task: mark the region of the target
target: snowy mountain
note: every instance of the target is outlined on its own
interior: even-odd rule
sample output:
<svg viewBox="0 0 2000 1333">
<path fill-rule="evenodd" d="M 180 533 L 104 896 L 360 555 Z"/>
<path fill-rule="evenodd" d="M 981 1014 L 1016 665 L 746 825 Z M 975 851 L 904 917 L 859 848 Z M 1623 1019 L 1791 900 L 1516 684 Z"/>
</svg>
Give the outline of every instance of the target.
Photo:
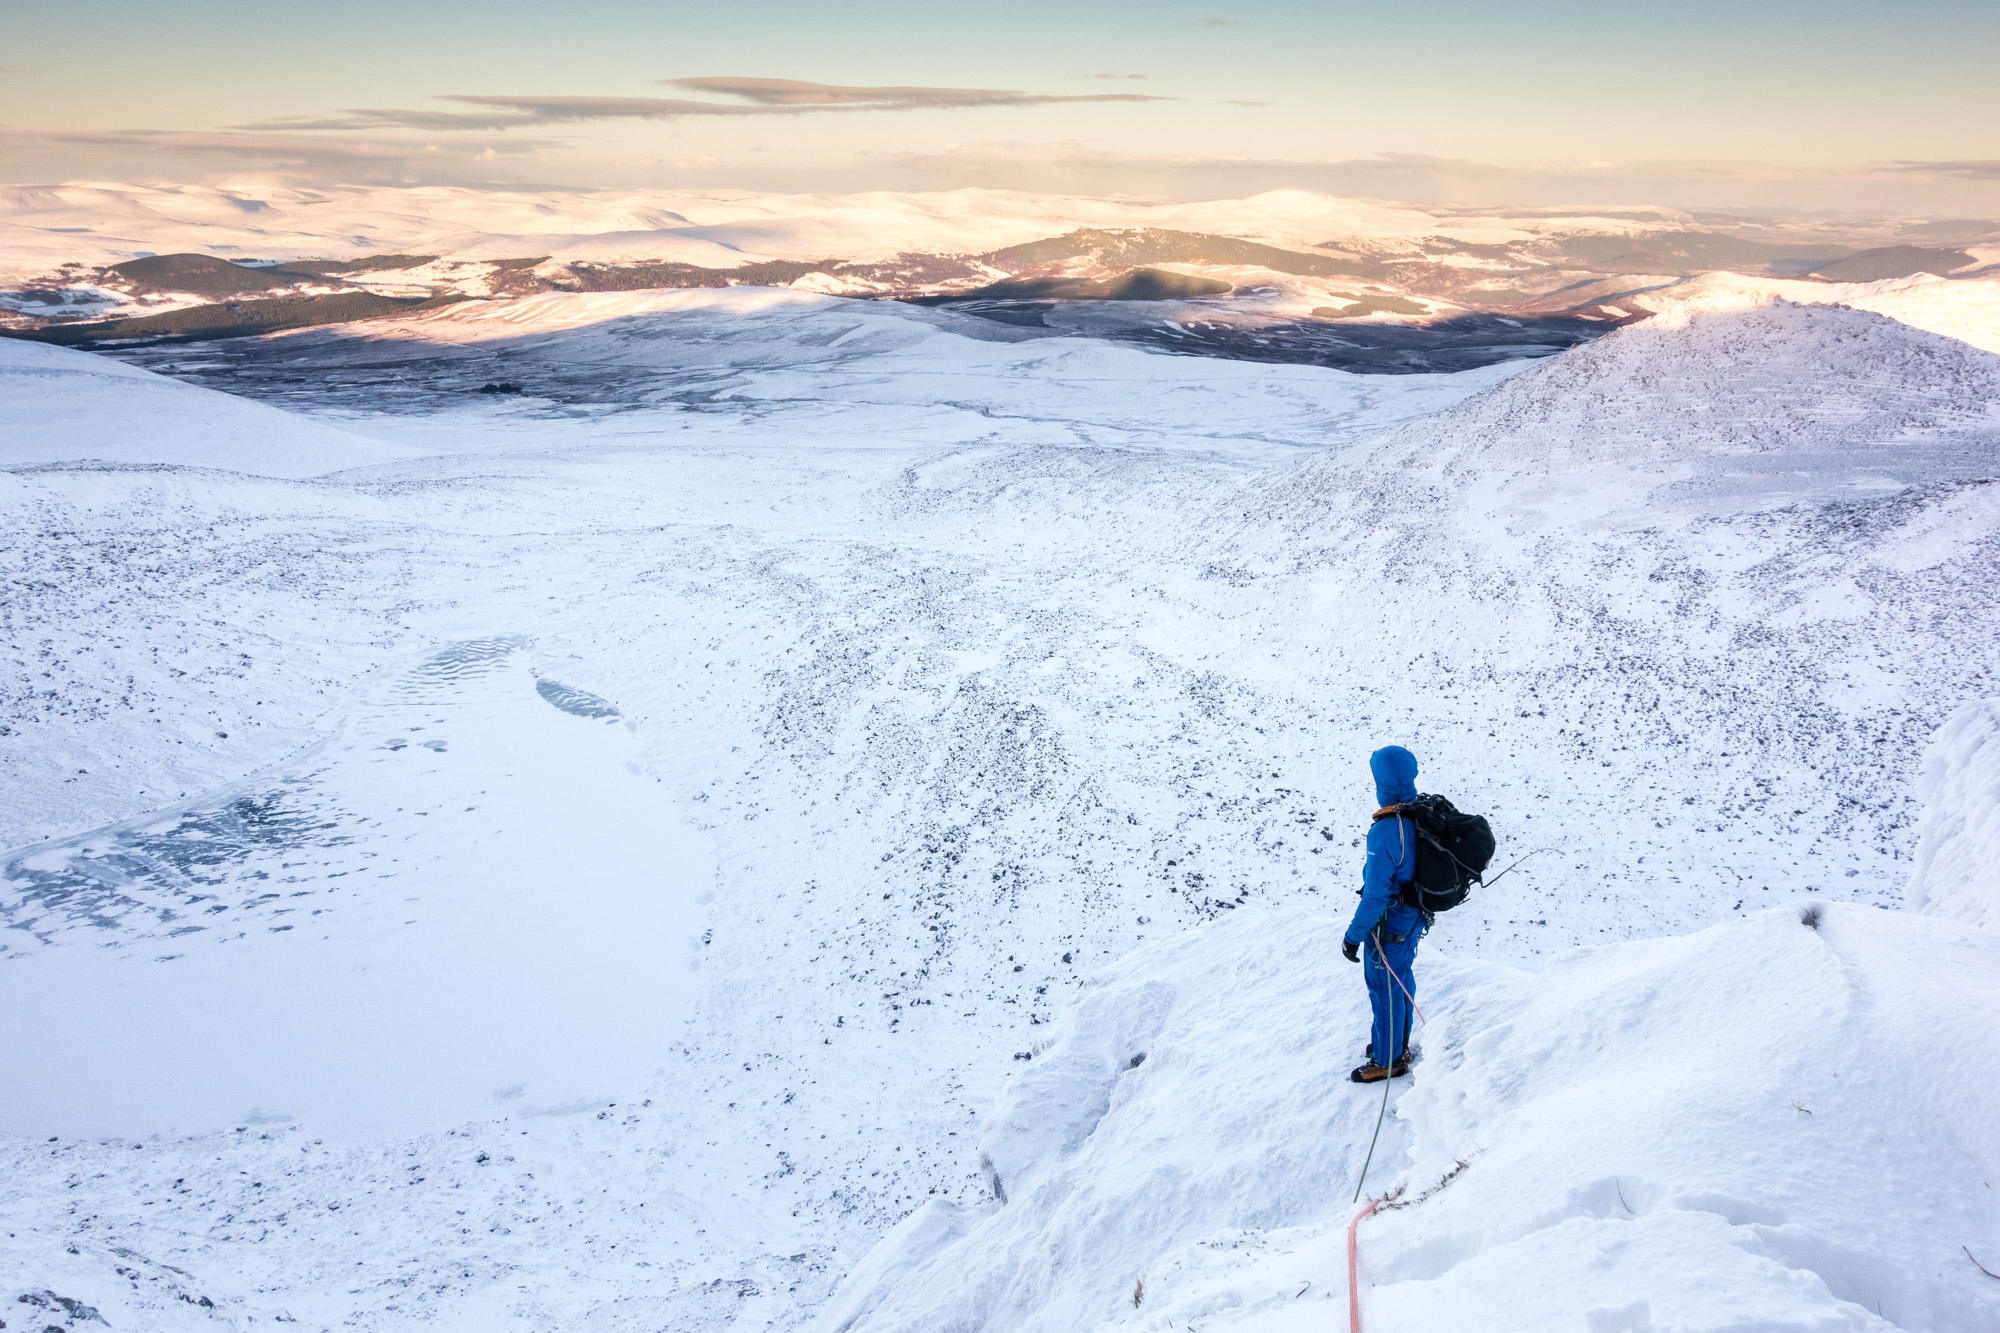
<svg viewBox="0 0 2000 1333">
<path fill-rule="evenodd" d="M 70 344 L 251 335 L 286 327 L 395 317 L 400 305 L 563 292 L 601 292 L 773 284 L 860 298 L 949 302 L 1000 322 L 1085 331 L 1198 353 L 1372 370 L 1448 370 L 1555 352 L 1669 305 L 1715 297 L 1713 285 L 1684 290 L 1701 275 L 1736 271 L 1724 287 L 1775 283 L 1796 301 L 1883 300 L 1916 284 L 1936 288 L 1890 312 L 1925 326 L 1992 331 L 2000 234 L 1978 223 L 1792 222 L 1704 217 L 1652 206 L 1577 213 L 1414 208 L 1284 190 L 1247 199 L 1175 204 L 981 191 L 833 196 L 637 192 L 481 191 L 441 188 L 314 191 L 139 187 L 98 183 L 0 190 L 0 329 Z"/>
<path fill-rule="evenodd" d="M 1538 362 L 1393 377 L 1171 354 L 939 308 L 744 289 L 536 295 L 267 338 L 12 360 L 47 431 L 6 435 L 6 647 L 19 684 L 3 701 L 0 1006 L 33 1022 L 8 1038 L 0 1274 L 41 1318 L 127 1327 L 836 1327 L 1319 1326 L 1345 1297 L 1342 1232 L 1375 1099 L 1339 1078 L 1356 1057 L 1360 992 L 1331 942 L 1350 906 L 1373 744 L 1410 744 L 1432 786 L 1491 816 L 1518 870 L 1440 922 L 1419 963 L 1426 1059 L 1393 1104 L 1369 1192 L 1403 1180 L 1411 1207 L 1361 1224 L 1369 1310 L 1414 1325 L 1483 1305 L 1598 1327 L 1983 1327 L 1993 1300 L 1966 1259 L 1996 1227 L 1979 1129 L 1994 1111 L 1983 724 L 1959 710 L 1995 695 L 1994 355 L 1878 315 L 1814 304 L 1670 316 Z M 212 454 L 152 424 L 221 401 L 292 471 L 260 474 L 219 412 Z M 106 466 L 112 420 L 135 451 Z"/>
<path fill-rule="evenodd" d="M 1283 519 L 1294 528 L 1310 522 L 1312 477 L 1362 467 L 1394 476 L 1480 477 L 1514 505 L 1527 485 L 1594 492 L 1629 490 L 1650 515 L 1679 497 L 1723 491 L 1715 502 L 1723 509 L 1747 508 L 1760 495 L 1822 500 L 1990 474 L 2000 437 L 2000 356 L 1878 315 L 1840 306 L 1777 304 L 1628 327 L 1560 358 L 1541 363 L 1492 390 L 1373 442 L 1365 453 L 1316 458 L 1289 480 L 1298 507 Z"/>
<path fill-rule="evenodd" d="M 14 263 L 102 262 L 138 246 L 160 254 L 182 249 L 262 259 L 345 258 L 389 252 L 495 258 L 532 254 L 591 261 L 663 260 L 726 266 L 757 260 L 889 260 L 901 253 L 973 254 L 1039 241 L 1084 227 L 1153 228 L 1237 237 L 1291 249 L 1313 249 L 1337 238 L 1376 250 L 1420 252 L 1425 237 L 1462 247 L 1582 234 L 1619 238 L 1621 250 L 1648 233 L 1689 228 L 1694 219 L 1679 210 L 1657 208 L 1564 214 L 1433 210 L 1336 198 L 1304 191 L 1277 191 L 1242 200 L 1170 204 L 971 189 L 926 194 L 778 195 L 744 192 L 503 191 L 446 187 L 234 190 L 208 186 L 151 187 L 108 183 L 79 183 L 41 187 L 9 186 L 0 197 L 4 249 Z"/>
</svg>

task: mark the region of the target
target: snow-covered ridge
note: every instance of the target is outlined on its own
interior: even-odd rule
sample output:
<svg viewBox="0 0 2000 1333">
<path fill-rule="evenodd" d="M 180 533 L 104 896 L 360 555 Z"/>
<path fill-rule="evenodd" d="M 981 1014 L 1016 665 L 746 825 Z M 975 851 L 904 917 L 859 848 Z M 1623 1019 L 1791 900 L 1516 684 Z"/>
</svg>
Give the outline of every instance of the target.
<svg viewBox="0 0 2000 1333">
<path fill-rule="evenodd" d="M 1699 314 L 1682 323 L 1635 324 L 1526 370 L 1445 410 L 1388 429 L 1349 452 L 1316 456 L 1257 483 L 1236 509 L 1242 547 L 1289 559 L 1341 546 L 1355 521 L 1377 526 L 1394 516 L 1420 548 L 1453 544 L 1515 549 L 1535 527 L 1588 528 L 1606 523 L 1645 528 L 1691 514 L 1738 515 L 1802 505 L 1885 504 L 1893 497 L 1927 494 L 1926 504 L 1985 512 L 1979 489 L 2000 470 L 2000 356 L 1873 314 L 1840 306 L 1780 304 Z M 1966 546 L 1933 545 L 1940 556 L 1979 550 L 1977 540 Z M 1448 541 L 1433 524 L 1443 512 L 1455 513 Z"/>
<path fill-rule="evenodd" d="M 1737 273 L 1709 273 L 1627 298 L 1632 306 L 1657 312 L 1660 321 L 1678 325 L 1704 313 L 1749 309 L 1779 301 L 1807 304 L 1839 304 L 1884 315 L 1908 325 L 1963 341 L 1989 352 L 2000 353 L 2000 280 L 1989 278 L 1947 279 L 1928 274 L 1866 283 L 1833 283 L 1746 277 Z"/>
<path fill-rule="evenodd" d="M 2000 452 L 2000 356 L 1875 314 L 1833 305 L 1797 305 L 1787 302 L 1632 325 L 1535 366 L 1483 395 L 1410 427 L 1375 450 L 1375 458 L 1403 457 L 1419 463 L 1558 473 L 1574 468 L 1689 463 L 1705 456 L 1846 451 L 1963 431 Z"/>
<path fill-rule="evenodd" d="M 11 339 L 0 339 L 0 469 L 43 463 L 167 464 L 223 469 L 252 475 L 297 478 L 410 457 L 415 451 L 362 437 L 236 396 L 199 387 L 84 352 Z"/>
<path fill-rule="evenodd" d="M 1694 935 L 1577 950 L 1533 974 L 1426 950 L 1418 985 L 1427 1017 L 1413 1080 L 1400 1086 L 1366 1191 L 1398 1205 L 1359 1226 L 1363 1326 L 1379 1328 L 1789 1329 L 1974 1333 L 2000 1321 L 2000 1287 L 1966 1261 L 1961 1244 L 1992 1242 L 2000 1211 L 1989 1182 L 2000 1169 L 1987 1129 L 2000 1115 L 2000 944 L 1990 932 L 1918 916 L 1817 904 L 1774 909 Z M 1345 1326 L 1345 1231 L 1380 1094 L 1344 1080 L 1365 1026 L 1360 983 L 1337 957 L 1342 921 L 1317 912 L 1251 913 L 1134 953 L 1090 982 L 1041 1055 L 1009 1076 L 979 1145 L 1000 1188 L 980 1205 L 925 1204 L 856 1269 L 818 1323 L 823 1333 L 923 1333 L 940 1328 L 1035 1333 L 1104 1329 L 1288 1330 Z"/>
</svg>

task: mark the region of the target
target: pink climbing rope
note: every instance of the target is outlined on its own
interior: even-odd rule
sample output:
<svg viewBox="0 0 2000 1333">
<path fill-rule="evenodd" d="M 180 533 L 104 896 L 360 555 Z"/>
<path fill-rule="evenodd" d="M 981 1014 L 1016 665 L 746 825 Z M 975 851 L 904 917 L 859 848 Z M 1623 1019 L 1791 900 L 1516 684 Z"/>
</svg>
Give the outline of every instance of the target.
<svg viewBox="0 0 2000 1333">
<path fill-rule="evenodd" d="M 1427 1021 L 1409 989 L 1388 965 L 1386 955 L 1382 952 L 1379 935 L 1371 930 L 1371 937 L 1375 942 L 1378 959 L 1398 988 L 1402 990 L 1420 1021 L 1427 1027 Z"/>
<path fill-rule="evenodd" d="M 1378 1198 L 1371 1201 L 1350 1223 L 1347 1236 L 1347 1247 L 1350 1305 L 1350 1333 L 1359 1333 L 1361 1328 L 1358 1295 L 1358 1269 L 1356 1232 L 1359 1222 L 1376 1210 L 1383 1200 Z"/>
<path fill-rule="evenodd" d="M 1409 989 L 1393 971 L 1386 966 L 1386 959 L 1384 959 L 1385 969 L 1409 1001 L 1413 1010 L 1422 1023 L 1427 1027 L 1427 1020 L 1417 1005 Z"/>
</svg>

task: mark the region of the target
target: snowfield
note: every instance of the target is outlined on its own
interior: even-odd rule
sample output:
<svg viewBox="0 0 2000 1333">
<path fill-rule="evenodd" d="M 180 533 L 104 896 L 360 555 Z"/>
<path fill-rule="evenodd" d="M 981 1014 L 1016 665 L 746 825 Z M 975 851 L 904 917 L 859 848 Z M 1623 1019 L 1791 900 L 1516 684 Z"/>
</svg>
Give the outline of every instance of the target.
<svg viewBox="0 0 2000 1333">
<path fill-rule="evenodd" d="M 57 1327 L 336 1329 L 1315 1328 L 1343 1319 L 1345 1225 L 1379 1095 L 1343 1081 L 1363 1039 L 1361 986 L 1339 958 L 1375 744 L 1409 744 L 1431 788 L 1491 816 L 1515 872 L 1441 921 L 1418 962 L 1424 1060 L 1396 1092 L 1367 1188 L 1406 1204 L 1361 1223 L 1363 1304 L 1373 1327 L 1979 1329 L 1997 1322 L 1996 1075 L 1991 699 L 2000 695 L 2000 356 L 1873 312 L 1781 303 L 1633 326 L 1538 365 L 1393 378 L 1165 355 L 912 308 L 747 288 L 527 300 L 112 360 L 0 344 L 12 428 L 0 440 L 8 691 L 0 697 L 0 1067 L 0 1303 Z"/>
</svg>

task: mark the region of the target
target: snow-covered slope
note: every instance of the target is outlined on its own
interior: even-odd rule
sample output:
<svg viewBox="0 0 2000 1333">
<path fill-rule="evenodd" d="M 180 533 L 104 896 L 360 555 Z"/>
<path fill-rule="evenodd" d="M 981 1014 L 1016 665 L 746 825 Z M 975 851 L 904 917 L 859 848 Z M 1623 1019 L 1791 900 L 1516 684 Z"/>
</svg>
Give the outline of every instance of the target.
<svg viewBox="0 0 2000 1333">
<path fill-rule="evenodd" d="M 1393 1204 L 1358 1227 L 1363 1325 L 1375 1328 L 1786 1330 L 1985 1330 L 2000 1320 L 2000 1287 L 1969 1263 L 1961 1245 L 1993 1247 L 2000 1205 L 1988 1183 L 2000 1170 L 1988 1128 L 2000 1115 L 2000 951 L 1991 932 L 1912 915 L 1815 904 L 1767 911 L 1690 936 L 1606 946 L 1557 956 L 1538 974 L 1443 957 L 1422 965 L 1423 1057 L 1399 1092 L 1366 1194 Z M 980 1140 L 1002 1196 L 972 1206 L 927 1202 L 858 1267 L 818 1323 L 827 1333 L 922 1333 L 941 1328 L 1051 1333 L 1110 1328 L 1288 1331 L 1345 1326 L 1345 1233 L 1379 1095 L 1344 1081 L 1363 1024 L 1355 978 L 1327 968 L 1343 922 L 1314 912 L 1252 913 L 1136 952 L 1088 983 L 1039 1056 L 1010 1076 Z"/>
<path fill-rule="evenodd" d="M 985 1195 L 975 1144 L 992 1088 L 1042 1043 L 1083 976 L 1207 921 L 1264 908 L 1336 914 L 1349 898 L 1373 744 L 1410 743 L 1431 786 L 1489 814 L 1522 868 L 1441 923 L 1424 974 L 1444 999 L 1446 956 L 1531 966 L 1575 948 L 1696 930 L 1793 899 L 1896 905 L 1916 842 L 1910 780 L 1924 741 L 1963 702 L 1994 696 L 1996 507 L 1955 353 L 1875 340 L 1924 336 L 1854 312 L 1770 310 L 1762 398 L 1744 375 L 1755 344 L 1696 322 L 1644 346 L 1676 372 L 1648 379 L 1613 356 L 1562 392 L 1593 401 L 1607 441 L 1562 446 L 1589 464 L 1552 472 L 1521 447 L 1481 452 L 1516 407 L 1572 430 L 1560 396 L 1504 399 L 1504 376 L 1394 380 L 1146 355 L 1065 338 L 973 339 L 942 317 L 788 294 L 722 292 L 576 324 L 554 298 L 520 321 L 456 311 L 427 339 L 297 334 L 207 362 L 285 405 L 428 454 L 301 483 L 187 470 L 48 467 L 21 474 L 8 522 L 6 811 L 48 844 L 5 857 L 0 910 L 43 928 L 82 988 L 229 956 L 253 976 L 302 954 L 287 925 L 334 900 L 396 934 L 407 881 L 371 869 L 392 853 L 454 882 L 453 854 L 523 833 L 585 883 L 650 837 L 572 812 L 540 825 L 518 800 L 524 716 L 620 736 L 519 690 L 390 742 L 374 691 L 454 644 L 520 641 L 518 668 L 616 706 L 631 749 L 577 783 L 580 799 L 637 767 L 665 819 L 691 818 L 715 859 L 687 1017 L 623 1027 L 632 1082 L 544 1115 L 497 1113 L 357 1146 L 321 1133 L 308 1097 L 249 1104 L 302 1118 L 190 1138 L 99 1144 L 63 1124 L 0 1142 L 0 1205 L 21 1283 L 96 1282 L 138 1303 L 116 1270 L 171 1264 L 229 1320 L 395 1328 L 797 1328 L 887 1228 L 932 1196 L 971 1206 Z M 1732 412 L 1801 403 L 1802 443 L 1749 450 L 1714 428 L 1677 453 L 1622 398 L 1689 419 L 1725 390 Z M 305 777 L 366 820 L 244 833 L 224 817 L 237 795 L 285 813 Z M 1356 1000 L 1335 952 L 1304 945 L 1294 970 L 1343 1024 Z M 1884 366 L 1898 378 L 1844 419 L 1827 367 Z M 154 912 L 189 864 L 218 899 L 167 925 Z M 559 915 L 571 881 L 544 872 L 506 896 Z M 1463 400 L 1462 410 L 1359 440 L 1371 427 Z M 283 761 L 324 741 L 325 779 Z M 1337 1081 L 1353 1043 L 1311 1055 Z"/>
<path fill-rule="evenodd" d="M 87 460 L 115 464 L 164 464 L 222 469 L 270 477 L 298 478 L 410 457 L 415 451 L 358 436 L 227 394 L 201 388 L 84 352 L 14 339 L 0 339 L 0 469 L 47 463 Z"/>
<path fill-rule="evenodd" d="M 1965 704 L 1940 729 L 1925 756 L 1916 787 L 1925 808 L 1908 896 L 1911 909 L 1991 928 L 2000 927 L 2000 700 L 1990 699 Z"/>
<path fill-rule="evenodd" d="M 1397 721 L 1463 774 L 1492 745 L 1505 751 L 1490 780 L 1539 751 L 1564 757 L 1559 809 L 1534 808 L 1536 844 L 1558 827 L 1607 862 L 1559 895 L 1567 921 L 1599 897 L 1647 866 L 1649 910 L 1670 918 L 1684 872 L 1659 865 L 1698 846 L 1725 865 L 1725 897 L 1749 908 L 1783 882 L 1828 887 L 1887 867 L 1837 851 L 1861 825 L 1914 823 L 1908 772 L 1935 727 L 1968 698 L 1989 694 L 1999 660 L 2000 434 L 1990 422 L 1999 358 L 1859 311 L 1784 306 L 1703 317 L 1680 329 L 1633 327 L 1531 369 L 1452 408 L 1268 475 L 1215 504 L 1217 533 L 1202 554 L 1241 577 L 1306 599 L 1338 589 L 1315 625 L 1322 647 L 1361 677 L 1329 697 L 1358 714 Z"/>
</svg>

